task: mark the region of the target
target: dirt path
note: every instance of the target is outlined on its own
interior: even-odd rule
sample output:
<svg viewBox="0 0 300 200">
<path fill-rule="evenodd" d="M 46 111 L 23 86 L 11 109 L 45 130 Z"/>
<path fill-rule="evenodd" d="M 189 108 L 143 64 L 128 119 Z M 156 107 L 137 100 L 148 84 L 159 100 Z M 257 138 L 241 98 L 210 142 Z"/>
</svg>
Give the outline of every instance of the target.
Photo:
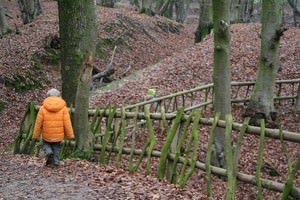
<svg viewBox="0 0 300 200">
<path fill-rule="evenodd" d="M 64 160 L 61 166 L 57 168 L 46 167 L 43 160 L 40 158 L 22 155 L 16 155 L 2 154 L 0 157 L 0 200 L 29 199 L 69 199 L 158 199 L 193 199 L 193 196 L 198 197 L 195 199 L 205 199 L 205 196 L 192 190 L 182 190 L 165 182 L 160 181 L 156 178 L 138 173 L 131 175 L 125 170 L 114 168 L 116 167 L 99 165 L 76 159 L 70 159 Z"/>
</svg>

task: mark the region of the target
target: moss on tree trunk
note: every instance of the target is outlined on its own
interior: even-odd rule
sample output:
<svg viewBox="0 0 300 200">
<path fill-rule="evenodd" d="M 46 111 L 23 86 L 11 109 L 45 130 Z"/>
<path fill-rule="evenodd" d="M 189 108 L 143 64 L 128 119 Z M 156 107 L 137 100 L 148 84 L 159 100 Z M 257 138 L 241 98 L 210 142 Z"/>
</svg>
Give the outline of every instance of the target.
<svg viewBox="0 0 300 200">
<path fill-rule="evenodd" d="M 77 148 L 85 152 L 90 152 L 93 148 L 93 134 L 90 132 L 88 120 L 89 94 L 91 82 L 92 66 L 95 53 L 96 37 L 97 26 L 95 2 L 91 1 L 77 0 L 78 1 L 68 0 L 59 1 L 59 6 L 60 34 L 62 42 L 62 80 L 63 98 L 67 100 L 68 105 L 75 105 L 74 121 L 73 125 L 77 140 Z"/>
</svg>

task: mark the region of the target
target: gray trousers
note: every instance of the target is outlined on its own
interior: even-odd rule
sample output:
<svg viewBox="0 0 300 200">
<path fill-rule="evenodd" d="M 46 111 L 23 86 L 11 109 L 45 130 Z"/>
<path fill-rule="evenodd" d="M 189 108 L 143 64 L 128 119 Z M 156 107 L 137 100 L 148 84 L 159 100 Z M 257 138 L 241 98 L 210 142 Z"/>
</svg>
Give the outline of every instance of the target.
<svg viewBox="0 0 300 200">
<path fill-rule="evenodd" d="M 42 143 L 42 148 L 47 159 L 49 155 L 53 154 L 53 163 L 50 163 L 54 165 L 59 165 L 60 160 L 59 158 L 61 146 L 61 142 L 47 142 L 43 140 Z"/>
</svg>

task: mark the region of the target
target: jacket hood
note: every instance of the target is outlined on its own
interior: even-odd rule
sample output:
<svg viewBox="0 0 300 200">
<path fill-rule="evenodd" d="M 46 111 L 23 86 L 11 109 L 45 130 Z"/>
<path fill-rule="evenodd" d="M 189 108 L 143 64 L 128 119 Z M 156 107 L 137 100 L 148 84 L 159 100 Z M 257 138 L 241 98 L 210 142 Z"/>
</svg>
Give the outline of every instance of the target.
<svg viewBox="0 0 300 200">
<path fill-rule="evenodd" d="M 66 103 L 62 98 L 54 96 L 52 96 L 47 98 L 43 101 L 43 103 L 42 104 L 46 110 L 50 111 L 51 112 L 57 112 L 64 108 L 66 105 Z"/>
</svg>

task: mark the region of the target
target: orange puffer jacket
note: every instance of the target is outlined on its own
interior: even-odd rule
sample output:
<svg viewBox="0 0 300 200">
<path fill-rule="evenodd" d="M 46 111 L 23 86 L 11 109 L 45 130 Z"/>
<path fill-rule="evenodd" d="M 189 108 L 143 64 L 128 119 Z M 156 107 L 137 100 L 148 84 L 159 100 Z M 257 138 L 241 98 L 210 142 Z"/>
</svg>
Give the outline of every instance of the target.
<svg viewBox="0 0 300 200">
<path fill-rule="evenodd" d="M 36 138 L 39 139 L 42 132 L 42 137 L 44 141 L 51 142 L 58 142 L 63 140 L 65 136 L 70 139 L 74 138 L 74 135 L 72 126 L 68 109 L 67 109 L 65 101 L 59 97 L 52 96 L 45 99 L 38 113 L 36 121 L 32 138 Z"/>
</svg>

